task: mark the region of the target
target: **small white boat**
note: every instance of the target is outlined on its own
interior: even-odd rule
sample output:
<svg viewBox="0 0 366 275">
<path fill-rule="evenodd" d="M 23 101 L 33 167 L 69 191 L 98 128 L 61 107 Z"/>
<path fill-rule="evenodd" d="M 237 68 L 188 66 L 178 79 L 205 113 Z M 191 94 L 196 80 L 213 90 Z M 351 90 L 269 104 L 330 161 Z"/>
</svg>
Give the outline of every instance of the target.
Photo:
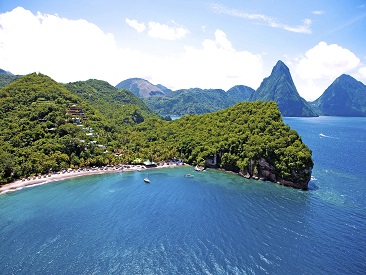
<svg viewBox="0 0 366 275">
<path fill-rule="evenodd" d="M 191 174 L 186 174 L 185 177 L 193 177 L 193 175 Z"/>
<path fill-rule="evenodd" d="M 194 170 L 199 172 L 203 171 L 204 168 L 203 167 L 199 167 L 197 164 L 194 169 Z"/>
<path fill-rule="evenodd" d="M 147 178 L 144 178 L 144 182 L 146 183 L 150 183 L 150 182 L 149 178 L 145 177 Z"/>
</svg>

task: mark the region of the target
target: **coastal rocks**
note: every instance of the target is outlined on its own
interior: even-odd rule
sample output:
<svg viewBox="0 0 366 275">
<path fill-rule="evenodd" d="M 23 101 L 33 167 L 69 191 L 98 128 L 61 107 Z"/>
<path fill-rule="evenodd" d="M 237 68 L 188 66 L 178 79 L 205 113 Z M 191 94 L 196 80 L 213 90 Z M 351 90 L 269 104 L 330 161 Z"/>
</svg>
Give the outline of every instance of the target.
<svg viewBox="0 0 366 275">
<path fill-rule="evenodd" d="M 295 188 L 304 190 L 308 189 L 308 183 L 311 178 L 312 167 L 308 167 L 302 171 L 298 172 L 291 170 L 291 176 L 292 180 L 286 180 L 281 177 L 278 173 L 274 166 L 267 162 L 264 158 L 261 158 L 256 162 L 252 160 L 250 165 L 243 171 L 238 173 L 243 177 L 249 179 L 251 178 L 257 180 L 270 181 L 282 185 Z"/>
<path fill-rule="evenodd" d="M 308 188 L 308 183 L 311 178 L 311 173 L 312 167 L 308 167 L 302 171 L 298 172 L 291 170 L 291 176 L 292 180 L 291 181 L 283 179 L 277 172 L 274 166 L 268 163 L 264 158 L 260 158 L 256 165 L 253 165 L 253 160 L 250 165 L 251 169 L 250 168 L 246 171 L 245 171 L 244 175 L 247 179 L 250 175 L 251 178 L 256 179 L 274 182 L 281 185 L 292 187 L 305 190 Z"/>
<path fill-rule="evenodd" d="M 265 179 L 270 181 L 275 182 L 277 178 L 276 177 L 276 172 L 275 168 L 268 163 L 264 158 L 260 158 L 259 163 L 258 175 L 256 176 L 259 177 L 261 179 Z"/>
<path fill-rule="evenodd" d="M 251 160 L 249 165 L 243 171 L 239 171 L 239 167 L 222 167 L 223 170 L 227 171 L 231 171 L 238 174 L 243 177 L 247 179 L 251 179 L 273 182 L 282 185 L 299 189 L 308 190 L 308 183 L 311 178 L 312 169 L 312 165 L 309 164 L 306 168 L 298 172 L 291 170 L 291 180 L 285 179 L 280 176 L 279 171 L 265 159 L 260 157 L 258 161 Z M 221 167 L 221 160 L 220 156 L 217 156 L 206 159 L 205 164 L 205 168 L 217 168 Z"/>
</svg>

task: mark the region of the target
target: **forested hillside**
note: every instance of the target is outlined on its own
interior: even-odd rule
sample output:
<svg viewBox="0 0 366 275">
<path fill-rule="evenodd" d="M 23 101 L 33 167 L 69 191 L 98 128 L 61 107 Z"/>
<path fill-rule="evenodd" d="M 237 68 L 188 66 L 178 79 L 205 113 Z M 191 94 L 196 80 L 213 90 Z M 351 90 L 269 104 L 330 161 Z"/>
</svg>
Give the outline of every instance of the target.
<svg viewBox="0 0 366 275">
<path fill-rule="evenodd" d="M 311 105 L 320 115 L 329 116 L 366 116 L 366 86 L 362 82 L 358 81 L 349 75 L 343 74 L 334 81 L 325 91 L 318 99 L 311 103 Z"/>
<path fill-rule="evenodd" d="M 254 91 L 254 90 L 246 86 L 241 85 L 234 87 L 227 92 L 220 89 L 201 89 L 197 88 L 174 91 L 164 96 L 158 96 L 145 98 L 144 100 L 149 107 L 156 112 L 162 115 L 171 114 L 177 115 L 196 114 L 200 114 L 209 113 L 224 109 L 234 105 L 239 102 L 248 100 L 250 96 Z"/>
<path fill-rule="evenodd" d="M 254 89 L 244 85 L 236 85 L 228 90 L 227 93 L 228 97 L 236 103 L 238 103 L 244 101 L 249 101 L 252 95 L 255 91 Z"/>
<path fill-rule="evenodd" d="M 142 122 L 146 117 L 156 116 L 156 114 L 149 109 L 143 101 L 131 92 L 127 90 L 119 90 L 108 83 L 104 81 L 92 79 L 92 80 L 74 82 L 66 84 L 65 86 L 68 90 L 77 95 L 102 113 L 102 114 L 111 119 L 116 123 L 126 123 L 133 124 Z"/>
<path fill-rule="evenodd" d="M 114 147 L 114 142 L 121 131 L 121 125 L 104 115 L 90 104 L 47 76 L 34 73 L 21 78 L 0 89 L 0 183 L 8 182 L 15 178 L 20 178 L 52 171 L 58 171 L 65 168 L 72 167 L 100 165 L 111 162 L 113 155 L 105 153 L 107 145 Z"/>
<path fill-rule="evenodd" d="M 311 152 L 301 140 L 298 134 L 283 123 L 280 112 L 274 102 L 252 102 L 240 103 L 230 108 L 210 114 L 186 116 L 171 122 L 163 121 L 161 117 L 152 115 L 146 107 L 131 94 L 111 89 L 106 82 L 92 80 L 62 85 L 44 75 L 35 73 L 21 78 L 0 89 L 0 183 L 5 183 L 16 179 L 72 168 L 104 165 L 108 164 L 133 163 L 136 158 L 149 159 L 156 162 L 180 157 L 190 164 L 219 167 L 241 173 L 248 177 L 260 178 L 299 188 L 306 188 L 310 178 L 312 166 Z M 130 110 L 136 110 L 143 117 L 137 119 L 131 116 Z M 112 98 L 116 103 L 111 103 Z"/>
<path fill-rule="evenodd" d="M 282 118 L 277 106 L 274 102 L 243 102 L 224 110 L 209 114 L 185 116 L 178 120 L 167 122 L 156 120 L 147 120 L 143 123 L 136 126 L 136 135 L 125 145 L 129 148 L 143 148 L 145 155 L 158 160 L 160 155 L 164 158 L 171 156 L 178 156 L 185 159 L 189 164 L 208 165 L 218 167 L 233 171 L 240 172 L 248 177 L 260 178 L 299 188 L 307 188 L 307 183 L 310 179 L 313 162 L 311 157 L 312 153 L 302 141 L 300 136 L 288 126 L 283 123 Z M 216 163 L 212 162 L 216 157 Z"/>
</svg>

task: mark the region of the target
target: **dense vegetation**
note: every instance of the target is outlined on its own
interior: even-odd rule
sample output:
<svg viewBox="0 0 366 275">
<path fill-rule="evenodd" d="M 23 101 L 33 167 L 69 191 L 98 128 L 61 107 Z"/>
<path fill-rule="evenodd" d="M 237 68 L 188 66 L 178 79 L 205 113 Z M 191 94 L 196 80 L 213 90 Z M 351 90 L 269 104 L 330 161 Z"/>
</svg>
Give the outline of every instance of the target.
<svg viewBox="0 0 366 275">
<path fill-rule="evenodd" d="M 325 91 L 318 99 L 311 103 L 313 108 L 321 115 L 328 116 L 366 116 L 366 87 L 363 83 L 358 81 L 352 77 L 348 75 L 343 74 L 334 81 Z"/>
<path fill-rule="evenodd" d="M 24 77 L 0 89 L 0 184 L 11 180 L 68 168 L 110 164 L 131 163 L 138 159 L 160 161 L 175 158 L 182 158 L 190 164 L 205 165 L 216 156 L 217 162 L 215 166 L 252 175 L 260 174 L 261 162 L 264 158 L 268 164 L 275 169 L 276 179 L 284 179 L 290 181 L 306 181 L 310 176 L 312 165 L 311 152 L 302 142 L 298 134 L 283 123 L 280 113 L 275 102 L 263 102 L 240 103 L 230 108 L 214 113 L 203 115 L 192 115 L 170 122 L 165 121 L 151 113 L 138 98 L 130 93 L 113 89 L 106 82 L 93 80 L 62 85 L 44 75 L 35 73 Z M 139 114 L 137 120 L 133 113 Z"/>
<path fill-rule="evenodd" d="M 20 178 L 38 174 L 44 174 L 50 171 L 57 171 L 70 167 L 101 165 L 114 162 L 114 155 L 106 152 L 106 148 L 119 148 L 118 136 L 132 125 L 145 119 L 144 115 L 149 112 L 148 109 L 141 110 L 138 105 L 129 103 L 125 108 L 118 105 L 108 104 L 101 99 L 95 102 L 84 100 L 79 96 L 70 92 L 63 86 L 44 75 L 33 73 L 22 78 L 0 89 L 0 183 L 8 182 L 15 178 Z M 121 97 L 128 97 L 129 93 L 121 92 Z M 113 106 L 121 107 L 122 111 L 114 110 Z M 72 108 L 76 109 L 76 114 L 69 113 Z M 121 128 L 118 118 L 123 122 L 124 128 Z M 92 107 L 100 104 L 99 108 Z"/>
<path fill-rule="evenodd" d="M 264 159 L 278 171 L 276 177 L 291 181 L 295 181 L 294 175 L 313 166 L 311 152 L 302 141 L 298 134 L 283 123 L 282 118 L 277 106 L 274 102 L 247 102 L 238 104 L 230 108 L 210 114 L 185 116 L 178 120 L 167 122 L 155 120 L 147 120 L 135 128 L 137 132 L 134 139 L 129 141 L 128 146 L 136 147 L 143 147 L 145 151 L 145 156 L 149 156 L 153 159 L 166 158 L 170 156 L 177 156 L 183 158 L 186 162 L 203 166 L 216 155 L 219 167 L 238 172 L 247 173 L 251 175 L 259 174 L 260 167 L 259 163 L 260 159 Z M 311 175 L 305 174 L 303 180 Z"/>
<path fill-rule="evenodd" d="M 145 103 L 153 110 L 158 113 L 163 115 L 170 114 L 178 115 L 195 114 L 200 114 L 209 113 L 224 109 L 234 105 L 239 102 L 243 101 L 247 101 L 254 90 L 246 86 L 241 85 L 234 87 L 227 92 L 220 89 L 201 89 L 197 88 L 185 90 L 180 90 L 172 92 L 164 96 L 149 97 L 144 99 Z"/>
<path fill-rule="evenodd" d="M 93 80 L 82 81 L 66 84 L 65 86 L 68 90 L 77 95 L 103 114 L 106 117 L 113 120 L 116 124 L 127 123 L 133 125 L 133 124 L 140 123 L 147 117 L 156 116 L 156 114 L 150 110 L 142 100 L 137 97 L 131 92 L 127 90 L 119 90 L 108 83 L 104 81 L 92 79 Z"/>
</svg>

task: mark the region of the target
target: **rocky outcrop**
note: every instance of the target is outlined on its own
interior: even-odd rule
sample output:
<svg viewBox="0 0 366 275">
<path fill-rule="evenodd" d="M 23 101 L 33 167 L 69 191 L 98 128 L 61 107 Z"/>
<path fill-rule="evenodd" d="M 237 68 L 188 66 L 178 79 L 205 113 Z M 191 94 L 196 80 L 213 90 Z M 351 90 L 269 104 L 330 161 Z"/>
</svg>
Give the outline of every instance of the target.
<svg viewBox="0 0 366 275">
<path fill-rule="evenodd" d="M 311 179 L 311 175 L 312 167 L 308 167 L 302 171 L 296 172 L 291 169 L 291 176 L 292 180 L 286 180 L 281 177 L 276 170 L 275 167 L 268 163 L 264 158 L 260 158 L 257 165 L 253 165 L 254 163 L 248 167 L 247 171 L 245 171 L 244 176 L 247 178 L 251 178 L 259 180 L 264 180 L 274 182 L 281 185 L 302 189 L 306 190 L 308 187 L 308 183 Z"/>
<path fill-rule="evenodd" d="M 312 167 L 310 165 L 302 171 L 298 172 L 291 170 L 291 181 L 283 179 L 279 174 L 275 167 L 269 163 L 263 158 L 261 158 L 256 162 L 252 161 L 245 171 L 240 171 L 238 174 L 248 179 L 252 178 L 253 179 L 273 182 L 282 185 L 304 190 L 308 189 L 308 183 L 311 178 Z M 208 159 L 210 160 L 206 160 L 205 167 L 214 168 L 218 167 L 219 163 L 213 163 L 213 158 Z"/>
</svg>

